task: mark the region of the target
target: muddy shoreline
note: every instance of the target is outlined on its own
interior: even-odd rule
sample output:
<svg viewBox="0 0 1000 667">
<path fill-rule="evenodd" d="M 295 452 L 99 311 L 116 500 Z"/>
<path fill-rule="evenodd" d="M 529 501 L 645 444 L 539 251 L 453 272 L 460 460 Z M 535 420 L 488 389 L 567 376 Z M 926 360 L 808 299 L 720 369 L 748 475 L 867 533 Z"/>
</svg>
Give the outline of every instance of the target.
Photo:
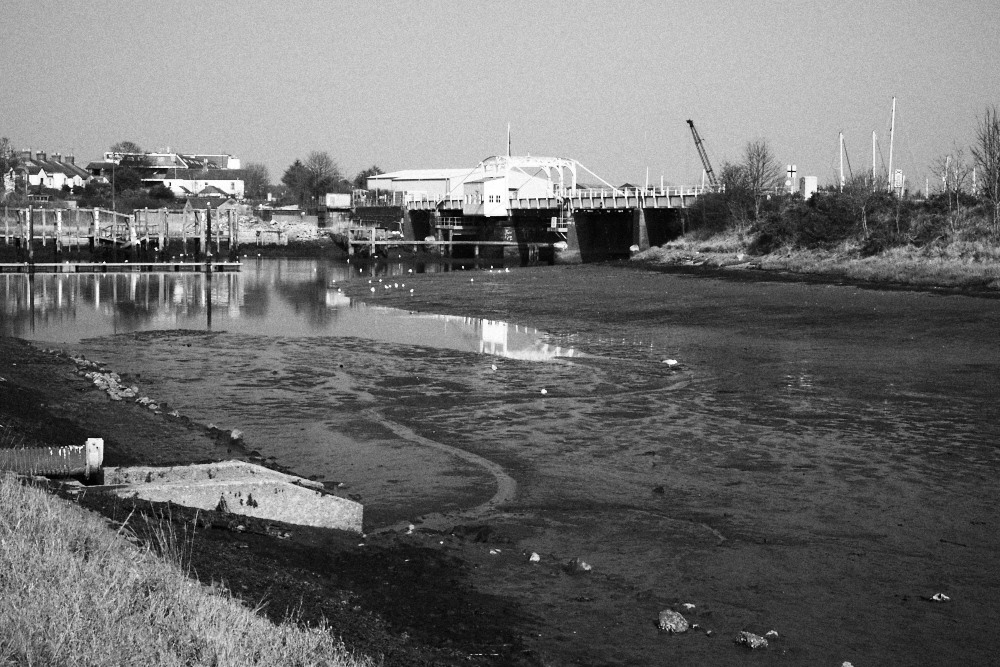
<svg viewBox="0 0 1000 667">
<path fill-rule="evenodd" d="M 296 529 L 288 541 L 249 531 L 203 530 L 192 542 L 192 563 L 202 580 L 225 580 L 232 590 L 276 619 L 296 608 L 304 621 L 327 617 L 355 649 L 387 655 L 387 664 L 732 664 L 753 663 L 984 664 L 993 656 L 990 630 L 1000 618 L 991 593 L 1000 533 L 989 498 L 996 492 L 996 401 L 1000 361 L 991 337 L 1000 321 L 995 300 L 778 280 L 730 280 L 609 266 L 539 268 L 505 273 L 421 275 L 415 296 L 388 293 L 370 299 L 377 304 L 533 324 L 595 356 L 549 368 L 566 386 L 518 376 L 476 402 L 472 411 L 459 388 L 428 405 L 405 394 L 407 372 L 364 386 L 387 400 L 384 415 L 419 437 L 463 448 L 496 464 L 517 483 L 516 497 L 467 522 L 459 512 L 358 538 Z M 71 436 L 106 427 L 110 454 L 123 462 L 153 462 L 203 457 L 217 444 L 205 430 L 94 396 L 65 361 L 3 338 L 4 391 L 23 386 L 22 428 L 64 415 Z M 682 610 L 703 630 L 672 637 L 655 629 L 659 610 Z M 732 642 L 738 631 L 779 632 L 767 651 L 750 653 Z M 488 499 L 497 489 L 488 484 L 464 500 L 468 505 Z M 593 564 L 589 573 L 566 571 L 574 557 Z M 121 520 L 131 508 L 103 506 L 104 513 Z M 928 601 L 938 591 L 950 594 L 948 605 Z M 681 361 L 675 372 L 661 365 L 668 355 Z M 368 299 L 366 284 L 346 288 Z"/>
</svg>

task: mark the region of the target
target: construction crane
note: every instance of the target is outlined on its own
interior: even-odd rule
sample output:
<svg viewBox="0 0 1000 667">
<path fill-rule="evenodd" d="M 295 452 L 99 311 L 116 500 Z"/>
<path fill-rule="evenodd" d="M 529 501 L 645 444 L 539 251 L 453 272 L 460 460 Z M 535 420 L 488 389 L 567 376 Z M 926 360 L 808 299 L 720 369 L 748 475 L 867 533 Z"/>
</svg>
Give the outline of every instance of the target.
<svg viewBox="0 0 1000 667">
<path fill-rule="evenodd" d="M 711 186 L 718 186 L 718 182 L 711 165 L 702 141 L 695 127 L 693 120 L 688 119 L 687 122 L 690 127 L 694 140 L 697 149 L 707 177 Z"/>
</svg>

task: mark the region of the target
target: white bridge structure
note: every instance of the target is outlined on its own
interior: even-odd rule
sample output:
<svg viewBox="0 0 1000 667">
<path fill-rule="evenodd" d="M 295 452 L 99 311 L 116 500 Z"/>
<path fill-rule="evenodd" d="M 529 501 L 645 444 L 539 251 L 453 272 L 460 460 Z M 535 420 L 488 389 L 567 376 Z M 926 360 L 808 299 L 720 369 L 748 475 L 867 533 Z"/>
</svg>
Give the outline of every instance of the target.
<svg viewBox="0 0 1000 667">
<path fill-rule="evenodd" d="M 621 256 L 662 243 L 683 233 L 685 218 L 683 212 L 699 197 L 715 188 L 711 186 L 614 186 L 574 159 L 511 154 L 490 156 L 471 169 L 429 169 L 397 171 L 368 177 L 366 190 L 356 192 L 352 204 L 355 226 L 348 235 L 376 254 L 380 245 L 393 245 L 392 239 L 378 240 L 377 230 L 393 234 L 404 244 L 446 244 L 448 254 L 466 248 L 478 258 L 480 250 L 499 245 L 505 256 L 518 251 L 529 262 L 548 254 L 558 258 L 575 257 L 582 261 Z"/>
<path fill-rule="evenodd" d="M 574 159 L 557 157 L 496 155 L 487 158 L 472 169 L 405 170 L 378 175 L 368 178 L 368 190 L 382 196 L 384 202 L 402 206 L 409 210 L 460 211 L 465 216 L 504 217 L 517 210 L 575 210 L 653 208 L 685 208 L 699 195 L 712 190 L 712 186 L 615 187 Z M 600 183 L 600 187 L 580 187 L 579 174 L 586 172 Z"/>
</svg>

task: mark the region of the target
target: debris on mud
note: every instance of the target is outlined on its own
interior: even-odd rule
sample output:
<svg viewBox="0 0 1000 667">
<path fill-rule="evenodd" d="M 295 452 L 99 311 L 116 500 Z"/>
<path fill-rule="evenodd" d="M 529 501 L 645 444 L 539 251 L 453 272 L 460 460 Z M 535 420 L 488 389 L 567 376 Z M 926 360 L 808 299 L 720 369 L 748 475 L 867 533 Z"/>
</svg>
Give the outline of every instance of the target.
<svg viewBox="0 0 1000 667">
<path fill-rule="evenodd" d="M 564 570 L 571 575 L 576 575 L 585 574 L 591 572 L 592 566 L 578 557 L 569 560 L 564 566 Z"/>
<path fill-rule="evenodd" d="M 674 634 L 687 632 L 689 628 L 689 623 L 681 614 L 675 611 L 667 609 L 659 612 L 658 627 L 661 631 L 665 631 Z"/>
<path fill-rule="evenodd" d="M 761 636 L 747 631 L 741 631 L 735 640 L 736 644 L 752 650 L 766 648 L 768 647 L 768 640 Z"/>
</svg>

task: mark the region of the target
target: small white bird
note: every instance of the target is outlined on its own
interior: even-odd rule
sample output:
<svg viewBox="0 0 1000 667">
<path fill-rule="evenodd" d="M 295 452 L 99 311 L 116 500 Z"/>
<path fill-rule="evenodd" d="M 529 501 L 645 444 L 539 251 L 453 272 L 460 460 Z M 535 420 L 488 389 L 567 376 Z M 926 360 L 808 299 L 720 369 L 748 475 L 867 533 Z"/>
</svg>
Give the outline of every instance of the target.
<svg viewBox="0 0 1000 667">
<path fill-rule="evenodd" d="M 544 395 L 547 394 L 547 390 L 544 388 L 542 388 L 540 392 L 540 393 Z"/>
</svg>

